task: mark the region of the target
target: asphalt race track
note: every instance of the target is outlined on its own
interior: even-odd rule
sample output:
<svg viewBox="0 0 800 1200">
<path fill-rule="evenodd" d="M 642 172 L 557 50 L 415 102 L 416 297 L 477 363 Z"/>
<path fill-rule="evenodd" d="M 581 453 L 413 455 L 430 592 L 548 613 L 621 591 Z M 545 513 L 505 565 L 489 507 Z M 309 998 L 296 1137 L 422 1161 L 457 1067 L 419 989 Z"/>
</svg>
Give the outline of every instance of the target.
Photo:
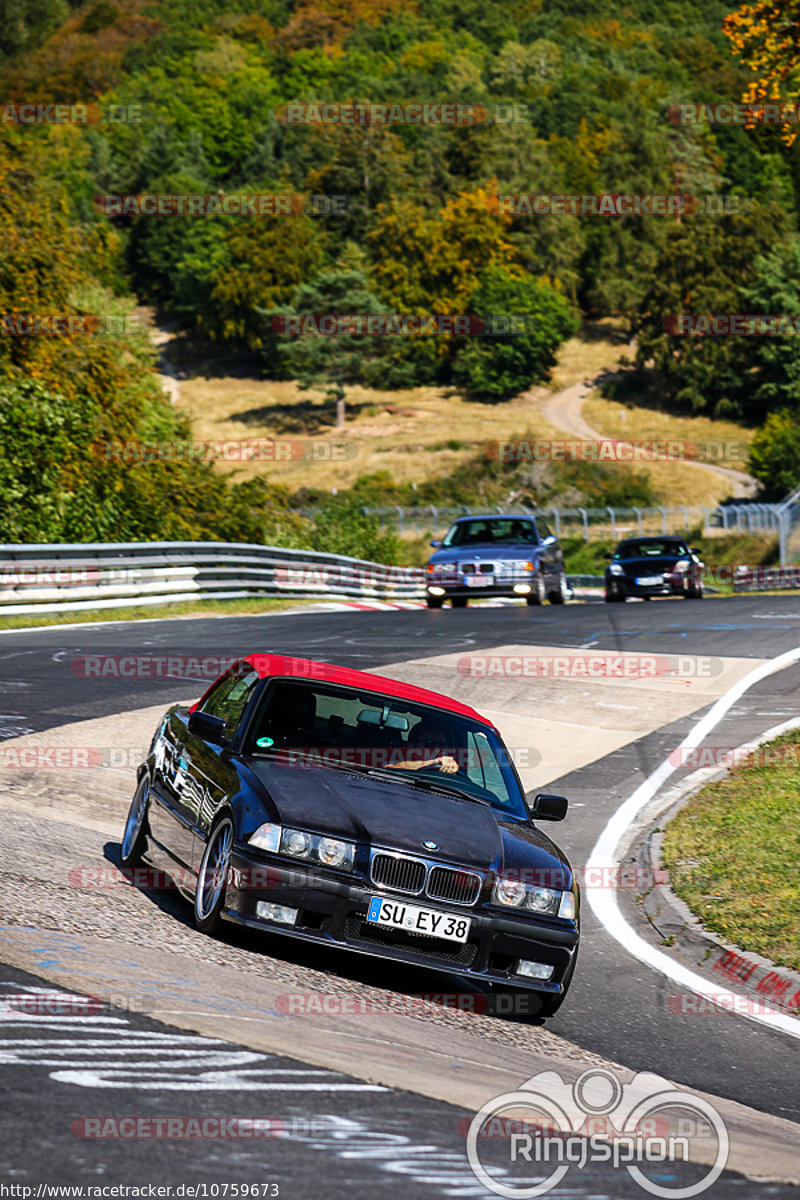
<svg viewBox="0 0 800 1200">
<path fill-rule="evenodd" d="M 124 820 L 95 819 L 75 824 L 30 799 L 34 785 L 45 796 L 55 772 L 39 771 L 22 800 L 2 802 L 5 853 L 0 864 L 0 1055 L 6 1134 L 0 1153 L 0 1176 L 10 1184 L 276 1184 L 281 1197 L 491 1196 L 466 1163 L 464 1132 L 473 1115 L 476 1079 L 496 1068 L 499 1092 L 507 1090 L 519 1054 L 518 1086 L 536 1055 L 554 1055 L 551 1069 L 578 1072 L 608 1064 L 657 1075 L 718 1100 L 732 1120 L 750 1178 L 728 1169 L 701 1195 L 789 1196 L 800 1182 L 800 1041 L 730 1012 L 700 1015 L 675 1011 L 676 983 L 645 965 L 605 930 L 585 902 L 581 955 L 571 994 L 559 1014 L 542 1026 L 496 1016 L 438 1013 L 369 1022 L 328 1020 L 323 1030 L 295 1018 L 268 1028 L 243 1019 L 247 977 L 255 990 L 278 982 L 353 995 L 453 991 L 453 981 L 409 979 L 369 960 L 329 955 L 319 962 L 303 950 L 233 931 L 214 944 L 193 931 L 183 903 L 130 889 L 77 926 L 46 900 L 48 884 L 70 865 L 114 864 Z M 800 645 L 800 602 L 793 596 L 742 596 L 733 598 L 603 605 L 352 612 L 305 611 L 271 616 L 120 623 L 6 632 L 0 635 L 0 738 L 39 733 L 197 696 L 207 684 L 176 675 L 86 674 L 85 658 L 234 657 L 254 651 L 292 654 L 364 669 L 380 669 L 463 697 L 488 697 L 501 732 L 528 720 L 532 748 L 576 767 L 547 778 L 547 789 L 569 796 L 571 813 L 553 834 L 580 869 L 614 811 L 690 731 L 720 693 L 674 678 L 660 691 L 595 687 L 578 679 L 515 680 L 529 707 L 516 710 L 510 687 L 481 690 L 457 665 L 466 656 L 523 647 L 666 656 L 724 663 L 733 676 Z M 709 741 L 732 748 L 799 714 L 800 665 L 792 665 L 755 685 L 738 698 Z M 157 1135 L 86 1137 L 83 1121 L 131 1119 L 258 1119 L 266 1135 L 193 1138 Z M 154 1003 L 147 1016 L 110 1004 L 51 1003 L 54 987 L 94 996 L 115 971 L 134 979 L 143 964 Z M 622 1168 L 599 1163 L 571 1172 L 546 1193 L 555 1197 L 651 1195 Z M 165 1007 L 164 998 L 207 985 L 218 997 L 227 977 L 237 981 L 230 1019 Z M 620 908 L 639 934 L 679 961 L 642 919 L 633 893 L 620 892 Z M 670 1195 L 701 1177 L 696 1163 L 666 1169 L 658 1181 Z M 449 1062 L 449 1083 L 426 1081 L 440 1058 Z M 121 931 L 114 930 L 114 906 L 119 898 Z M 769 1160 L 772 1135 L 783 1156 Z"/>
</svg>

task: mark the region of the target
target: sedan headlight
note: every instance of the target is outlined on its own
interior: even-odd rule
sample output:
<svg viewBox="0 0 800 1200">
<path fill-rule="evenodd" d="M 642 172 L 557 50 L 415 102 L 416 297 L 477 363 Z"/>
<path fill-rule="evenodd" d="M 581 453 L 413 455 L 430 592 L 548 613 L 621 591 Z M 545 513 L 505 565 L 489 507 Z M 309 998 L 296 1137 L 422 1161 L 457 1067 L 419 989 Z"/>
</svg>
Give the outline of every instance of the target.
<svg viewBox="0 0 800 1200">
<path fill-rule="evenodd" d="M 355 861 L 356 847 L 354 843 L 326 836 L 293 829 L 284 829 L 280 841 L 280 852 L 292 857 L 317 862 L 326 866 L 352 871 Z"/>
<path fill-rule="evenodd" d="M 607 569 L 608 569 L 609 574 L 616 576 L 624 575 L 624 570 L 622 566 L 618 563 L 614 563 L 612 562 Z"/>
<path fill-rule="evenodd" d="M 690 570 L 690 561 L 686 559 L 682 559 L 675 562 L 673 569 L 675 572 L 684 573 Z"/>
<path fill-rule="evenodd" d="M 575 898 L 572 892 L 564 891 L 526 884 L 518 880 L 500 877 L 494 885 L 492 896 L 493 902 L 502 906 L 528 910 L 539 914 L 557 916 L 571 919 L 575 918 Z"/>
<path fill-rule="evenodd" d="M 356 856 L 356 844 L 340 839 L 291 828 L 284 828 L 277 824 L 264 823 L 248 839 L 249 844 L 263 850 L 281 853 L 294 858 L 317 863 L 326 866 L 346 870 L 353 870 Z"/>
<path fill-rule="evenodd" d="M 312 846 L 311 837 L 303 831 L 287 829 L 283 831 L 280 847 L 281 851 L 293 857 L 305 858 L 309 856 Z"/>
<path fill-rule="evenodd" d="M 355 848 L 352 844 L 336 839 L 328 837 L 320 838 L 317 848 L 317 856 L 319 861 L 330 867 L 340 867 L 344 866 L 349 869 L 352 865 L 352 859 Z"/>
</svg>

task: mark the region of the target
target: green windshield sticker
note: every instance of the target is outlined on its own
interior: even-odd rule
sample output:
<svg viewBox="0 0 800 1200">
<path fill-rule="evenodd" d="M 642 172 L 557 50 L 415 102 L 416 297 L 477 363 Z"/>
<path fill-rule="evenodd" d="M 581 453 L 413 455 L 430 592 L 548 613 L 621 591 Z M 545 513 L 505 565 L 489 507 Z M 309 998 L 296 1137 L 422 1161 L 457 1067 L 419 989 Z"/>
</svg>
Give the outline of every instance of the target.
<svg viewBox="0 0 800 1200">
<path fill-rule="evenodd" d="M 274 741 L 272 738 L 264 736 L 257 739 L 256 745 L 261 748 L 268 748 L 274 745 Z"/>
</svg>

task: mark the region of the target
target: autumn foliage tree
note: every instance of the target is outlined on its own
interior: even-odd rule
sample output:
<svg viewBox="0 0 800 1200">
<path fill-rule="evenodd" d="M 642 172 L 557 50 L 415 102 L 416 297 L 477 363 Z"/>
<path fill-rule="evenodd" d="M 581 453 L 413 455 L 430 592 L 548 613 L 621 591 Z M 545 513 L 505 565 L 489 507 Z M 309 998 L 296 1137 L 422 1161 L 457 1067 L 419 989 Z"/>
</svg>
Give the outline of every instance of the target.
<svg viewBox="0 0 800 1200">
<path fill-rule="evenodd" d="M 757 103 L 797 97 L 800 86 L 800 0 L 748 0 L 723 21 L 723 29 L 730 41 L 732 49 L 756 77 L 745 88 L 742 98 L 745 103 Z M 784 129 L 785 140 L 791 144 L 797 136 L 796 126 L 787 124 Z"/>
</svg>

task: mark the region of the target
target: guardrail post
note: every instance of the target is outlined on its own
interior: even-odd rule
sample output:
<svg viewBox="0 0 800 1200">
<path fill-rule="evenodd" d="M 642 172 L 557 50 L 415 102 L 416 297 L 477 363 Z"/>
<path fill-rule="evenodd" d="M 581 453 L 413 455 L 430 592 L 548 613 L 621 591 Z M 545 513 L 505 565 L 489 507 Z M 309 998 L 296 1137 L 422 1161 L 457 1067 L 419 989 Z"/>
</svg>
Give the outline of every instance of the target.
<svg viewBox="0 0 800 1200">
<path fill-rule="evenodd" d="M 605 506 L 610 516 L 612 537 L 613 542 L 617 540 L 615 516 L 615 510 L 609 506 Z"/>
<path fill-rule="evenodd" d="M 561 531 L 560 514 L 559 510 L 555 508 L 550 508 L 553 515 L 556 532 L 556 537 L 559 538 L 561 537 Z"/>
<path fill-rule="evenodd" d="M 712 510 L 706 507 L 705 506 L 703 510 L 705 515 L 704 524 L 704 533 L 706 536 L 710 535 L 710 518 Z"/>
<path fill-rule="evenodd" d="M 778 512 L 779 552 L 780 564 L 782 567 L 787 565 L 788 539 L 789 513 L 788 506 L 781 508 Z"/>
<path fill-rule="evenodd" d="M 684 513 L 685 521 L 685 529 L 688 535 L 690 525 L 689 514 L 687 506 L 681 506 Z"/>
<path fill-rule="evenodd" d="M 641 537 L 643 533 L 642 518 L 642 513 L 640 508 L 634 507 L 633 510 L 637 516 L 637 521 L 638 535 Z"/>
<path fill-rule="evenodd" d="M 398 514 L 398 532 L 402 535 L 404 531 L 404 511 L 402 507 L 398 505 L 399 506 L 395 506 Z"/>
<path fill-rule="evenodd" d="M 586 543 L 590 542 L 589 541 L 588 516 L 586 508 L 578 508 L 577 510 L 582 516 L 583 521 L 584 537 Z"/>
<path fill-rule="evenodd" d="M 663 536 L 667 536 L 667 521 L 666 508 L 663 506 L 659 506 L 662 516 L 662 532 Z"/>
</svg>

